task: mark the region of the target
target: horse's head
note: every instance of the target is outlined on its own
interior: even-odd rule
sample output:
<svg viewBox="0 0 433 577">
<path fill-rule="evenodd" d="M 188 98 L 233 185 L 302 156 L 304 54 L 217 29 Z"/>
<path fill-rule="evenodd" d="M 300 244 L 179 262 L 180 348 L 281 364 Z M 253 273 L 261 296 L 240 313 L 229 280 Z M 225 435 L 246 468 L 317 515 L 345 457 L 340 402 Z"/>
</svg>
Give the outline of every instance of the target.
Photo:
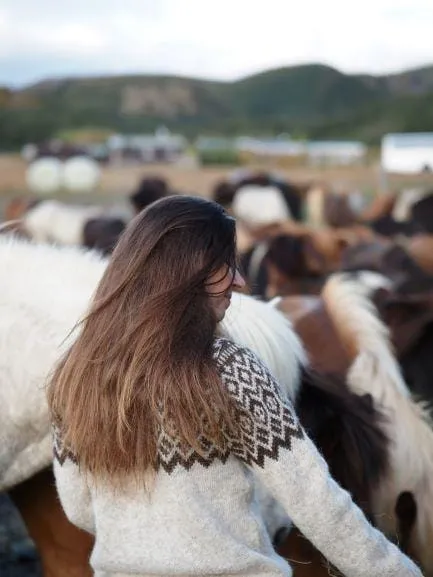
<svg viewBox="0 0 433 577">
<path fill-rule="evenodd" d="M 142 179 L 137 189 L 129 197 L 131 203 L 136 213 L 140 212 L 150 204 L 167 195 L 169 189 L 167 181 L 160 177 L 147 177 Z"/>
<path fill-rule="evenodd" d="M 221 205 L 225 208 L 230 208 L 232 204 L 236 191 L 235 186 L 231 183 L 227 181 L 219 181 L 214 187 L 211 195 L 213 200 Z"/>
<path fill-rule="evenodd" d="M 126 223 L 122 219 L 114 217 L 99 217 L 97 218 L 92 218 L 86 221 L 83 228 L 83 245 L 88 248 L 92 248 L 98 250 L 105 255 L 111 254 L 120 236 L 126 227 Z"/>
<path fill-rule="evenodd" d="M 320 290 L 324 277 L 328 270 L 326 258 L 317 248 L 311 236 L 307 235 L 286 234 L 277 236 L 269 241 L 268 248 L 264 261 L 267 273 L 267 282 L 266 297 L 271 298 L 280 295 L 307 294 L 317 294 Z"/>
</svg>

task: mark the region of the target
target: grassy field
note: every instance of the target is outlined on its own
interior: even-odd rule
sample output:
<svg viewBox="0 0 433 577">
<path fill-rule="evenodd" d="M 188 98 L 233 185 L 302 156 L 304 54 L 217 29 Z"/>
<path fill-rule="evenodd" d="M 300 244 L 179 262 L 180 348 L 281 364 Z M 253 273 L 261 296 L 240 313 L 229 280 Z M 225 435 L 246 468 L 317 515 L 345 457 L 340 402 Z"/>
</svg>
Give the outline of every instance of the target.
<svg viewBox="0 0 433 577">
<path fill-rule="evenodd" d="M 215 183 L 227 176 L 232 169 L 228 167 L 214 167 L 188 168 L 172 165 L 127 165 L 104 167 L 98 188 L 90 195 L 71 194 L 66 192 L 56 194 L 66 201 L 83 203 L 94 202 L 106 203 L 115 201 L 131 193 L 141 178 L 146 175 L 160 175 L 168 180 L 173 189 L 188 193 L 209 196 Z M 385 187 L 396 190 L 418 185 L 433 186 L 433 174 L 415 176 L 388 175 L 385 182 L 377 165 L 361 167 L 330 168 L 314 168 L 300 167 L 282 168 L 268 164 L 253 167 L 270 170 L 276 170 L 290 180 L 297 182 L 304 182 L 314 180 L 323 181 L 337 188 L 348 190 L 359 189 L 369 195 L 377 193 Z M 0 208 L 12 197 L 22 194 L 29 194 L 25 181 L 26 163 L 18 155 L 0 155 Z"/>
</svg>

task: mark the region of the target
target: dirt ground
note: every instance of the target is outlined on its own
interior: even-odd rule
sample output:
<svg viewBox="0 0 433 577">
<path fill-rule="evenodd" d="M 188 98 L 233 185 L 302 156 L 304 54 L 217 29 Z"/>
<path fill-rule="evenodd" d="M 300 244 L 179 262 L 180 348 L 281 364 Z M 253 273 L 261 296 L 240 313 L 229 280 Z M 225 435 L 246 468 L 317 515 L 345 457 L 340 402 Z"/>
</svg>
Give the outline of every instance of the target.
<svg viewBox="0 0 433 577">
<path fill-rule="evenodd" d="M 130 165 L 103 167 L 99 186 L 90 196 L 64 193 L 60 193 L 56 196 L 72 202 L 111 202 L 131 193 L 141 178 L 146 175 L 158 175 L 166 178 L 173 189 L 188 193 L 209 196 L 214 185 L 232 171 L 234 167 L 206 167 L 190 168 L 173 165 Z M 390 175 L 383 177 L 377 164 L 359 167 L 325 168 L 298 167 L 284 168 L 269 163 L 254 166 L 253 168 L 278 171 L 289 180 L 296 182 L 321 181 L 343 190 L 359 189 L 371 195 L 385 188 L 397 189 L 422 184 L 433 185 L 433 175 L 409 176 Z M 20 194 L 28 194 L 26 183 L 26 163 L 17 155 L 0 155 L 0 202 Z"/>
</svg>

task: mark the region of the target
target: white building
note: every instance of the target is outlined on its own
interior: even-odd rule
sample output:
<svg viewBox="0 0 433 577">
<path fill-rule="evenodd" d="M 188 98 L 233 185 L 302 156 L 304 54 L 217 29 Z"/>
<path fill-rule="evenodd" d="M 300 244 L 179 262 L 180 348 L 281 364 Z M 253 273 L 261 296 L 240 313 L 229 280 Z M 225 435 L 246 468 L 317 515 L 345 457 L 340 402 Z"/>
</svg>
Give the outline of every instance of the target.
<svg viewBox="0 0 433 577">
<path fill-rule="evenodd" d="M 383 137 L 381 147 L 381 162 L 382 168 L 385 172 L 398 173 L 417 173 L 433 171 L 433 133 L 396 133 L 394 134 L 388 134 Z"/>
<path fill-rule="evenodd" d="M 145 134 L 127 135 L 117 134 L 110 137 L 106 144 L 109 151 L 110 160 L 121 162 L 127 160 L 131 160 L 139 162 L 174 162 L 182 157 L 188 145 L 186 138 L 178 134 L 173 134 L 165 128 L 163 126 L 153 134 Z"/>
<path fill-rule="evenodd" d="M 194 144 L 196 149 L 200 152 L 218 151 L 233 150 L 235 149 L 235 139 L 231 138 L 217 137 L 209 137 L 201 136 L 196 139 Z"/>
<path fill-rule="evenodd" d="M 348 165 L 361 164 L 365 159 L 367 152 L 367 147 L 363 143 L 356 141 L 312 141 L 307 144 L 307 154 L 308 164 L 313 166 L 330 165 Z"/>
<path fill-rule="evenodd" d="M 244 152 L 263 157 L 281 157 L 285 156 L 294 157 L 302 156 L 305 152 L 305 144 L 302 142 L 294 141 L 287 138 L 265 138 L 243 137 L 236 138 L 236 147 L 239 152 Z"/>
</svg>

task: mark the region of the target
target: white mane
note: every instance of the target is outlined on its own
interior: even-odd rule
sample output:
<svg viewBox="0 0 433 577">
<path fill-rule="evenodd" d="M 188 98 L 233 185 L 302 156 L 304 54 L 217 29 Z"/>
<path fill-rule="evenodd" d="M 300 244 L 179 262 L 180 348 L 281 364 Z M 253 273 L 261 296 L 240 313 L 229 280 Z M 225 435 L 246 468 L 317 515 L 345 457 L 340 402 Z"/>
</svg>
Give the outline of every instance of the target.
<svg viewBox="0 0 433 577">
<path fill-rule="evenodd" d="M 397 221 L 401 222 L 406 221 L 409 219 L 412 206 L 418 201 L 423 198 L 426 194 L 425 190 L 422 188 L 405 189 L 399 194 L 393 208 L 392 213 L 392 217 Z"/>
<path fill-rule="evenodd" d="M 307 219 L 308 223 L 315 227 L 320 227 L 324 225 L 324 209 L 325 197 L 326 191 L 320 186 L 316 185 L 309 189 L 306 195 L 306 207 Z"/>
<path fill-rule="evenodd" d="M 393 286 L 393 282 L 387 277 L 379 273 L 373 271 L 365 270 L 361 270 L 353 273 L 347 273 L 347 277 L 350 279 L 354 279 L 357 283 L 359 283 L 365 286 L 366 290 L 365 294 L 369 296 L 376 290 L 382 288 L 387 289 L 391 289 Z"/>
<path fill-rule="evenodd" d="M 378 527 L 395 537 L 395 518 L 394 507 L 399 494 L 404 491 L 412 491 L 418 505 L 415 544 L 424 568 L 433 569 L 432 543 L 433 527 L 433 432 L 428 414 L 421 404 L 414 402 L 401 374 L 400 369 L 392 352 L 387 329 L 378 317 L 375 308 L 366 296 L 368 289 L 361 284 L 347 279 L 344 275 L 335 275 L 328 281 L 323 293 L 325 304 L 340 334 L 351 337 L 356 341 L 358 354 L 348 373 L 347 383 L 354 392 L 371 394 L 380 407 L 384 409 L 387 418 L 386 429 L 390 441 L 390 472 L 386 481 L 379 488 L 375 497 L 375 514 Z"/>
</svg>

